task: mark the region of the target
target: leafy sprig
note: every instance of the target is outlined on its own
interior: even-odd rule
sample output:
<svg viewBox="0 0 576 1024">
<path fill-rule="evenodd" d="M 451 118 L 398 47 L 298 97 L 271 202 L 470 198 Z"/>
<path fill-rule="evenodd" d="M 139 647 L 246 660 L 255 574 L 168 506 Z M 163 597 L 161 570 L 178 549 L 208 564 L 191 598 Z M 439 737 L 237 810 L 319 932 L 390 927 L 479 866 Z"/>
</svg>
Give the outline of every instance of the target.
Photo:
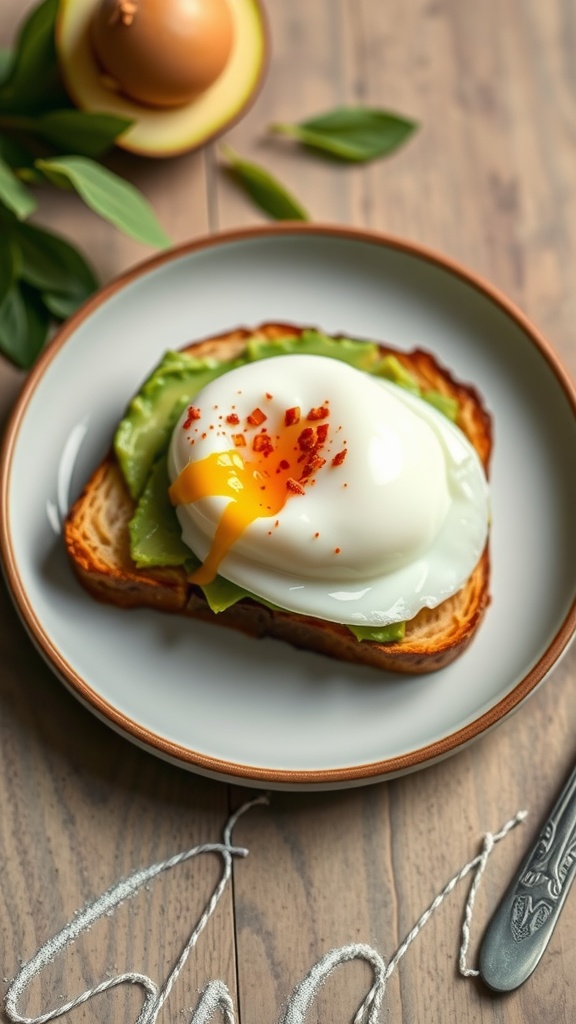
<svg viewBox="0 0 576 1024">
<path fill-rule="evenodd" d="M 390 155 L 405 143 L 418 126 L 417 122 L 385 110 L 362 106 L 339 107 L 297 123 L 275 123 L 268 126 L 268 132 L 285 136 L 312 152 L 329 159 L 347 164 L 359 164 Z M 228 147 L 222 149 L 231 175 L 259 209 L 274 219 L 307 220 L 309 216 L 297 198 L 276 178 L 259 165 L 242 159 Z"/>
<path fill-rule="evenodd" d="M 308 220 L 309 216 L 298 200 L 281 184 L 279 180 L 258 164 L 240 158 L 230 146 L 222 146 L 222 153 L 227 163 L 229 174 L 260 209 L 274 219 L 279 220 Z"/>
<path fill-rule="evenodd" d="M 341 107 L 296 123 L 274 123 L 269 126 L 269 131 L 295 140 L 307 149 L 343 162 L 361 163 L 389 155 L 401 146 L 417 128 L 416 122 L 389 111 L 362 106 Z"/>
<path fill-rule="evenodd" d="M 171 244 L 148 203 L 137 189 L 99 162 L 133 121 L 107 113 L 79 111 L 73 107 L 60 81 L 54 37 L 58 0 L 44 0 L 24 22 L 12 51 L 0 50 L 0 352 L 22 369 L 31 366 L 45 342 L 53 322 L 67 318 L 97 287 L 96 277 L 85 259 L 75 247 L 57 235 L 25 222 L 39 207 L 33 186 L 48 184 L 76 192 L 93 211 L 125 233 L 145 244 L 162 247 Z"/>
</svg>

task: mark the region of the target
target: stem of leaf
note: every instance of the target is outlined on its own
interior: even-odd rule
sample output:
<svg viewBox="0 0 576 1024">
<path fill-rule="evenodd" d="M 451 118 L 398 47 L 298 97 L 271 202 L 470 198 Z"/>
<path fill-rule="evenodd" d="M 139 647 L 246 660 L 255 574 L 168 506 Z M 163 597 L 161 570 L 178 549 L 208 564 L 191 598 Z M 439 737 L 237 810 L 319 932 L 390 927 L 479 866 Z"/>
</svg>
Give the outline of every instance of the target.
<svg viewBox="0 0 576 1024">
<path fill-rule="evenodd" d="M 299 138 L 299 133 L 298 126 L 288 123 L 273 123 L 268 126 L 268 131 L 272 133 L 281 134 L 295 138 Z"/>
</svg>

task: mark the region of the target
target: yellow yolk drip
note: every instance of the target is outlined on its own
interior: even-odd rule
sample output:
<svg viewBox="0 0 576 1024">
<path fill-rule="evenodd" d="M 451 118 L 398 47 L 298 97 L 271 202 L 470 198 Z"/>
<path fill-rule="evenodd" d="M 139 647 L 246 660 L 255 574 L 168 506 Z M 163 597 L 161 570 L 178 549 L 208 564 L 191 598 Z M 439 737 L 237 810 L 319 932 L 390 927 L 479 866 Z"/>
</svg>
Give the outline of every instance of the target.
<svg viewBox="0 0 576 1024">
<path fill-rule="evenodd" d="M 305 494 L 303 485 L 326 461 L 318 455 L 327 438 L 328 427 L 295 423 L 285 427 L 273 440 L 263 433 L 254 442 L 249 458 L 244 459 L 237 449 L 215 452 L 185 466 L 169 489 L 169 497 L 174 505 L 193 503 L 203 498 L 220 496 L 230 499 L 219 520 L 208 555 L 201 566 L 190 577 L 191 582 L 201 585 L 211 582 L 215 577 L 221 562 L 246 528 L 258 518 L 276 517 L 291 495 Z"/>
<path fill-rule="evenodd" d="M 276 516 L 283 507 L 291 492 L 287 486 L 290 471 L 264 468 L 263 464 L 244 460 L 237 452 L 233 450 L 219 453 L 214 453 L 201 460 L 187 465 L 169 489 L 169 497 L 174 504 L 191 503 L 205 497 L 222 496 L 230 499 L 220 518 L 209 554 L 202 565 L 190 577 L 192 583 L 203 584 L 213 581 L 222 560 L 245 529 L 257 518 Z"/>
</svg>

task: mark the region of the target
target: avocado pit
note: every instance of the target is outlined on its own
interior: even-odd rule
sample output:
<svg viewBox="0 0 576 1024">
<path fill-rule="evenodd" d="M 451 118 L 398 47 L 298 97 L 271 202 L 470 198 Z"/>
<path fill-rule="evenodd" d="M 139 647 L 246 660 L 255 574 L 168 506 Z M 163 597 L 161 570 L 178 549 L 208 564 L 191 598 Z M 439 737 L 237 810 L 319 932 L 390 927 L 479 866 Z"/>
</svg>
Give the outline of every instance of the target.
<svg viewBox="0 0 576 1024">
<path fill-rule="evenodd" d="M 186 104 L 207 90 L 219 77 L 228 63 L 234 41 L 234 27 L 228 0 L 100 0 L 91 19 L 90 37 L 95 56 L 108 86 L 135 101 L 152 107 L 169 108 Z"/>
</svg>

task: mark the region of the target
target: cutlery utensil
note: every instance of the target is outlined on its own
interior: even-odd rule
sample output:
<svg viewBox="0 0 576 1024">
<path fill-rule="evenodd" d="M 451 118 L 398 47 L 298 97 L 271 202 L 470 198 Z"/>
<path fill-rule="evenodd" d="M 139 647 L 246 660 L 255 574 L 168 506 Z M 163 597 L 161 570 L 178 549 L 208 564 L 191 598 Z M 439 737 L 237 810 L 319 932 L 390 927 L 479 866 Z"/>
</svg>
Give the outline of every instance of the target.
<svg viewBox="0 0 576 1024">
<path fill-rule="evenodd" d="M 551 812 L 535 843 L 515 875 L 487 928 L 480 950 L 480 976 L 489 987 L 500 992 L 514 990 L 528 978 L 539 962 L 547 946 L 576 874 L 576 766 Z"/>
</svg>

